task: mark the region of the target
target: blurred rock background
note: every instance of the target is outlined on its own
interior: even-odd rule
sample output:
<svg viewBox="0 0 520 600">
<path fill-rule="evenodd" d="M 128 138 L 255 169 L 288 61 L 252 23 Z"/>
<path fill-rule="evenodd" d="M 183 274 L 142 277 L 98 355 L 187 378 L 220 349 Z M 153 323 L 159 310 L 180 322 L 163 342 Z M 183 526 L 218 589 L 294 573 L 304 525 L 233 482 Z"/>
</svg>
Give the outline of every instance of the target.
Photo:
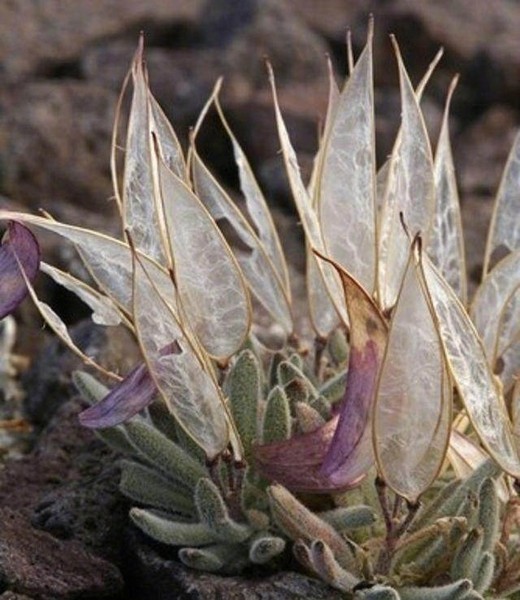
<svg viewBox="0 0 520 600">
<path fill-rule="evenodd" d="M 346 72 L 346 31 L 350 28 L 356 56 L 364 46 L 369 12 L 375 14 L 375 66 L 378 156 L 381 163 L 390 151 L 400 118 L 397 72 L 388 33 L 396 34 L 413 82 L 418 82 L 440 45 L 446 50 L 421 104 L 435 145 L 447 87 L 455 72 L 461 75 L 452 110 L 452 135 L 465 223 L 469 271 L 474 280 L 478 279 L 493 197 L 520 118 L 520 1 L 512 0 L 0 0 L 0 206 L 33 211 L 43 208 L 64 221 L 116 232 L 118 227 L 109 169 L 111 130 L 118 93 L 142 30 L 145 34 L 146 54 L 152 89 L 184 142 L 218 76 L 226 77 L 221 97 L 228 119 L 249 157 L 270 202 L 296 274 L 304 268 L 299 231 L 282 167 L 264 61 L 267 56 L 275 70 L 283 112 L 305 174 L 311 165 L 320 121 L 324 118 L 327 94 L 326 54 L 330 56 L 339 80 Z M 77 424 L 78 401 L 73 399 L 69 375 L 79 362 L 55 340 L 37 355 L 44 337 L 30 301 L 21 308 L 17 352 L 35 358 L 24 379 L 24 415 L 39 434 L 26 441 L 34 446 L 31 453 L 0 470 L 0 511 L 4 525 L 0 534 L 0 596 L 1 600 L 105 598 L 119 599 L 248 597 L 248 582 L 188 575 L 173 561 L 165 561 L 127 525 L 127 505 L 117 493 L 114 456 Z M 130 341 L 112 333 L 108 341 L 83 321 L 72 333 L 87 353 L 125 372 L 136 358 Z M 238 188 L 232 154 L 216 120 L 210 116 L 199 139 L 199 150 L 231 191 Z M 71 296 L 41 280 L 41 291 L 70 325 L 87 314 Z M 82 268 L 70 248 L 42 235 L 48 260 L 76 272 Z M 289 590 L 293 575 L 279 574 L 283 582 L 261 584 Z M 333 597 L 327 588 L 313 591 L 312 597 Z"/>
<path fill-rule="evenodd" d="M 108 229 L 115 212 L 109 170 L 110 136 L 117 96 L 141 30 L 145 33 L 147 59 L 152 88 L 184 142 L 218 75 L 225 76 L 222 99 L 230 121 L 279 217 L 278 222 L 284 231 L 294 227 L 284 217 L 292 207 L 281 165 L 264 61 L 266 56 L 273 63 L 284 113 L 304 170 L 310 165 L 316 146 L 318 124 L 324 115 L 327 88 L 325 55 L 330 55 L 340 79 L 346 71 L 345 35 L 350 28 L 356 53 L 364 45 L 368 13 L 374 13 L 376 26 L 375 60 L 378 124 L 378 154 L 381 161 L 390 151 L 400 115 L 395 62 L 387 34 L 396 34 L 413 81 L 417 82 L 440 45 L 446 50 L 422 105 L 435 143 L 447 85 L 455 72 L 461 75 L 453 106 L 452 132 L 460 187 L 466 220 L 471 227 L 468 237 L 470 270 L 477 273 L 492 197 L 520 116 L 520 3 L 516 0 L 284 0 L 87 0 L 5 0 L 0 3 L 0 193 L 27 209 L 44 208 L 69 222 L 97 224 Z M 236 186 L 234 166 L 224 135 L 210 119 L 200 138 L 201 151 L 228 186 Z"/>
</svg>

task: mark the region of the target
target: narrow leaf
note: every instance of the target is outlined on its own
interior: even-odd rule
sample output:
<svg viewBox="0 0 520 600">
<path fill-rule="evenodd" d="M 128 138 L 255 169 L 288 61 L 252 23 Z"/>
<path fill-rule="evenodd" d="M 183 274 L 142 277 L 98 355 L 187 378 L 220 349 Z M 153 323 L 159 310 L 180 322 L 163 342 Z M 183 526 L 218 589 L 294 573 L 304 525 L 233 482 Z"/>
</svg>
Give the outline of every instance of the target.
<svg viewBox="0 0 520 600">
<path fill-rule="evenodd" d="M 215 534 L 205 525 L 198 523 L 188 523 L 181 521 L 176 521 L 166 513 L 156 511 L 137 508 L 133 508 L 129 511 L 132 522 L 148 535 L 159 542 L 175 546 L 196 545 L 204 545 L 217 541 Z"/>
</svg>

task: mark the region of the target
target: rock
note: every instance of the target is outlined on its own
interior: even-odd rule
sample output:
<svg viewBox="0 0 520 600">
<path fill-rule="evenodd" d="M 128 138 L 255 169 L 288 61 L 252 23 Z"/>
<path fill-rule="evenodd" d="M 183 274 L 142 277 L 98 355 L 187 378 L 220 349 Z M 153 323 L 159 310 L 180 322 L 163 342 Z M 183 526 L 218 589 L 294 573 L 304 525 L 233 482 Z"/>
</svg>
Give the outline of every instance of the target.
<svg viewBox="0 0 520 600">
<path fill-rule="evenodd" d="M 515 129 L 518 125 L 518 115 L 513 111 L 505 106 L 497 105 L 488 111 L 470 127 L 466 128 L 456 140 L 455 147 L 455 159 L 462 195 L 481 195 L 494 198 L 510 150 L 516 133 Z"/>
<path fill-rule="evenodd" d="M 117 569 L 108 562 L 87 553 L 79 543 L 72 541 L 64 542 L 56 539 L 46 533 L 34 530 L 20 512 L 9 509 L 0 509 L 2 525 L 0 536 L 0 576 L 4 587 L 14 592 L 28 595 L 35 600 L 68 600 L 84 598 L 111 598 L 122 589 L 122 578 Z"/>
<path fill-rule="evenodd" d="M 77 414 L 84 405 L 75 399 L 63 404 L 39 438 L 32 452 L 18 461 L 8 462 L 0 474 L 0 517 L 3 523 L 0 534 L 0 574 L 4 589 L 31 596 L 34 600 L 51 600 L 112 597 L 122 588 L 122 579 L 117 567 L 106 559 L 114 560 L 119 557 L 122 531 L 127 521 L 127 505 L 117 491 L 118 478 L 113 466 L 115 457 L 92 433 L 79 425 Z M 48 533 L 34 529 L 31 520 L 40 526 L 69 539 L 65 541 L 54 538 Z"/>
<path fill-rule="evenodd" d="M 65 199 L 69 202 L 106 215 L 115 215 L 115 203 L 108 201 L 112 194 L 112 187 L 109 167 L 111 130 L 117 95 L 98 86 L 82 82 L 54 82 L 31 83 L 12 92 L 4 92 L 0 98 L 0 161 L 2 176 L 0 186 L 5 194 L 23 202 L 28 209 L 44 208 L 52 213 L 54 198 Z"/>
<path fill-rule="evenodd" d="M 161 27 L 163 35 L 168 27 L 175 33 L 175 24 L 193 21 L 198 15 L 203 4 L 202 0 L 152 0 L 145 2 L 138 0 L 98 0 L 94 11 L 89 3 L 80 2 L 65 6 L 58 0 L 47 0 L 43 4 L 37 0 L 17 0 L 17 2 L 4 2 L 0 4 L 0 21 L 3 34 L 0 38 L 0 54 L 3 58 L 0 76 L 4 81 L 13 82 L 35 73 L 45 73 L 74 71 L 74 64 L 88 47 L 102 39 L 128 35 L 135 37 L 140 29 Z"/>
</svg>

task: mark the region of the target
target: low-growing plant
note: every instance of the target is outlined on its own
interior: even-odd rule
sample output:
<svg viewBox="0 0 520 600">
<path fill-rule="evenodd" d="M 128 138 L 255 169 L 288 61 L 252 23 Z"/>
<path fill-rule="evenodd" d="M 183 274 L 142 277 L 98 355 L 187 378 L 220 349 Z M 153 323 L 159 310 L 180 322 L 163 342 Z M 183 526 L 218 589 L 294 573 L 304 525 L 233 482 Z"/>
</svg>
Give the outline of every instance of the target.
<svg viewBox="0 0 520 600">
<path fill-rule="evenodd" d="M 141 41 L 120 98 L 131 80 L 133 90 L 124 143 L 120 143 L 123 101 L 119 102 L 113 142 L 112 167 L 115 195 L 122 221 L 121 239 L 45 217 L 0 210 L 0 218 L 8 221 L 8 234 L 0 250 L 0 317 L 12 312 L 28 291 L 48 325 L 88 364 L 116 382 L 110 390 L 88 373 L 74 373 L 75 384 L 91 406 L 79 416 L 82 423 L 123 454 L 121 491 L 137 504 L 129 513 L 134 523 L 152 538 L 179 548 L 179 559 L 190 568 L 226 573 L 240 572 L 252 564 L 286 565 L 288 547 L 304 568 L 355 599 L 456 599 L 516 597 L 520 592 L 520 550 L 518 542 L 518 503 L 514 483 L 520 476 L 519 434 L 520 302 L 520 135 L 516 139 L 499 188 L 487 243 L 481 285 L 468 305 L 461 219 L 448 130 L 449 103 L 456 83 L 451 84 L 434 156 L 420 108 L 421 97 L 440 55 L 436 57 L 417 89 L 413 88 L 394 39 L 401 91 L 402 122 L 389 161 L 376 170 L 371 26 L 368 41 L 340 92 L 331 73 L 328 110 L 310 182 L 304 185 L 278 103 L 273 73 L 269 67 L 279 138 L 290 185 L 306 239 L 308 308 L 315 334 L 314 342 L 296 337 L 288 267 L 268 206 L 218 100 L 219 82 L 192 133 L 186 157 L 170 124 L 148 88 Z M 122 379 L 86 357 L 73 343 L 63 322 L 35 293 L 31 284 L 39 270 L 74 292 L 93 309 L 92 320 L 103 326 L 123 325 L 134 333 L 144 360 Z M 197 151 L 197 138 L 209 109 L 215 109 L 232 144 L 244 202 L 236 204 L 210 171 Z M 74 243 L 95 283 L 82 281 L 39 260 L 39 245 L 27 226 L 47 229 Z M 266 336 L 258 321 L 275 325 Z M 119 147 L 125 147 L 121 174 Z"/>
</svg>

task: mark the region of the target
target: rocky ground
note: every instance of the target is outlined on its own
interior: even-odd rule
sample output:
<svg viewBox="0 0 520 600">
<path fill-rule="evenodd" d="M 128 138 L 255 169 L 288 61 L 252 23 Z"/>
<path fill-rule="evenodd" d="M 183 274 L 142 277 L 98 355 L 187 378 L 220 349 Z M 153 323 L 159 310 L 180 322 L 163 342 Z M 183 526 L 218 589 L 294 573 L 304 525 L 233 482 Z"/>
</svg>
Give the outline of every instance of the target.
<svg viewBox="0 0 520 600">
<path fill-rule="evenodd" d="M 462 75 L 453 105 L 452 132 L 465 225 L 469 271 L 474 281 L 478 279 L 491 203 L 508 152 L 520 120 L 520 4 L 514 0 L 372 0 L 148 0 L 100 0 L 63 3 L 59 0 L 6 0 L 0 3 L 0 164 L 0 205 L 29 210 L 44 208 L 60 219 L 108 230 L 117 229 L 109 169 L 111 128 L 119 89 L 141 31 L 145 32 L 146 54 L 152 88 L 184 142 L 218 75 L 225 75 L 222 100 L 230 122 L 242 144 L 271 203 L 296 274 L 303 270 L 301 244 L 281 164 L 264 61 L 266 55 L 275 67 L 282 108 L 303 167 L 308 169 L 316 146 L 317 123 L 324 115 L 327 85 L 325 55 L 330 54 L 338 74 L 346 71 L 345 32 L 350 27 L 356 53 L 364 44 L 368 12 L 374 13 L 376 25 L 375 54 L 378 124 L 378 154 L 381 162 L 389 152 L 400 119 L 395 65 L 387 33 L 396 33 L 413 80 L 417 82 L 440 45 L 445 47 L 444 57 L 422 103 L 432 135 L 436 140 L 444 98 L 451 76 Z M 127 523 L 125 501 L 118 495 L 116 457 L 76 424 L 80 405 L 68 381 L 76 360 L 54 342 L 49 342 L 28 302 L 18 314 L 17 353 L 30 360 L 23 382 L 25 420 L 17 439 L 20 448 L 29 450 L 18 460 L 8 460 L 0 476 L 0 596 L 1 600 L 100 598 L 291 598 L 303 593 L 309 598 L 333 597 L 319 585 L 290 574 L 246 580 L 203 577 L 183 571 L 162 548 L 150 547 Z M 230 189 L 237 185 L 231 156 L 224 137 L 211 120 L 200 137 L 200 150 Z M 133 361 L 127 340 L 117 335 L 109 341 L 83 322 L 74 331 L 89 351 L 124 369 Z M 43 282 L 40 290 L 71 325 L 87 315 L 79 304 Z M 68 248 L 44 238 L 46 257 L 76 272 L 81 267 Z M 2 410 L 7 417 L 16 413 L 15 399 Z"/>
</svg>

